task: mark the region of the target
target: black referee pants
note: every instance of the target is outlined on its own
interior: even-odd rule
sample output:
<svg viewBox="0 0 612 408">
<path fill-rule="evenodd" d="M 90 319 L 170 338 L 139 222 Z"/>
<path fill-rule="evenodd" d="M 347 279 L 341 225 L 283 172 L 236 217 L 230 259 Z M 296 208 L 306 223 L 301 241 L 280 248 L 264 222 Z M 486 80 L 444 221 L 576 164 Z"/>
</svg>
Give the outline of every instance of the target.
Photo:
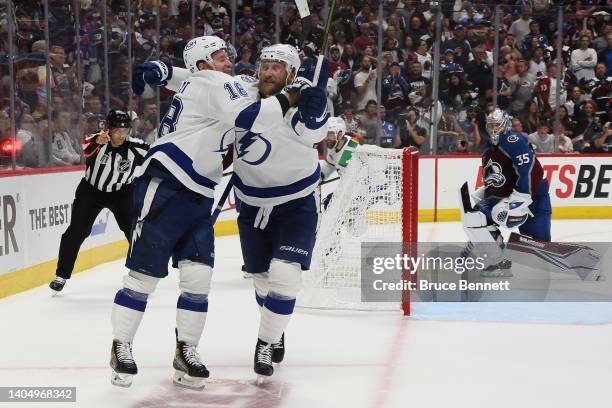
<svg viewBox="0 0 612 408">
<path fill-rule="evenodd" d="M 108 208 L 113 214 L 119 226 L 129 241 L 133 209 L 133 189 L 131 184 L 116 192 L 100 192 L 83 178 L 77 188 L 73 202 L 70 225 L 62 236 L 60 245 L 56 275 L 65 279 L 70 279 L 78 253 L 83 242 L 89 235 L 96 218 L 103 208 Z"/>
</svg>

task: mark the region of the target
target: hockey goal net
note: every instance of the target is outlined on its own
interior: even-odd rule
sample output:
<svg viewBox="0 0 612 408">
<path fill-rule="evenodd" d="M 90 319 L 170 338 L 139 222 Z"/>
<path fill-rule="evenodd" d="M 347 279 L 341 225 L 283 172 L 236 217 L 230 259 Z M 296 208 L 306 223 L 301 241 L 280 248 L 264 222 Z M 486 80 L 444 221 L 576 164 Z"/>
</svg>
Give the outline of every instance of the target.
<svg viewBox="0 0 612 408">
<path fill-rule="evenodd" d="M 374 310 L 402 310 L 406 316 L 410 313 L 410 295 L 408 291 L 403 291 L 400 302 L 362 302 L 361 266 L 362 262 L 361 244 L 365 242 L 399 242 L 403 252 L 414 252 L 417 240 L 418 180 L 418 155 L 414 149 L 386 149 L 366 145 L 358 147 L 339 181 L 327 209 L 322 215 L 310 270 L 304 273 L 304 288 L 298 297 L 298 306 L 327 309 Z M 414 279 L 408 271 L 402 271 L 402 279 Z"/>
</svg>

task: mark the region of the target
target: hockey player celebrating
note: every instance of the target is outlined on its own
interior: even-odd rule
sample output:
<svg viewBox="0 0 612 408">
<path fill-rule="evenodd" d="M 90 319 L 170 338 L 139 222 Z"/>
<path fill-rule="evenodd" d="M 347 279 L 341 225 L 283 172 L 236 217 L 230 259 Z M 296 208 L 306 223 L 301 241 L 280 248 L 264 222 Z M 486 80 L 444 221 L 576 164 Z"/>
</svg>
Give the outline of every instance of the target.
<svg viewBox="0 0 612 408">
<path fill-rule="evenodd" d="M 284 359 L 284 331 L 288 324 L 295 305 L 295 299 L 301 283 L 301 271 L 309 269 L 318 220 L 318 199 L 315 195 L 320 178 L 320 169 L 317 152 L 312 146 L 325 138 L 328 117 L 325 90 L 327 75 L 321 75 L 317 84 L 313 83 L 315 68 L 314 60 L 308 59 L 301 66 L 298 50 L 286 44 L 276 44 L 263 49 L 260 56 L 257 85 L 262 102 L 275 98 L 288 85 L 300 94 L 299 104 L 284 115 L 284 120 L 259 130 L 249 130 L 237 123 L 234 147 L 234 184 L 236 195 L 242 202 L 238 222 L 243 258 L 246 271 L 252 274 L 257 301 L 262 311 L 254 359 L 254 371 L 261 376 L 272 376 L 273 362 L 278 363 Z M 173 77 L 185 76 L 185 70 L 173 68 Z M 327 61 L 325 60 L 320 72 L 327 72 Z"/>
<path fill-rule="evenodd" d="M 346 132 L 346 125 L 344 121 L 341 117 L 329 117 L 328 124 L 327 135 L 325 139 L 325 143 L 327 150 L 325 160 L 321 166 L 321 170 L 322 180 L 328 180 L 335 170 L 341 176 L 348 163 L 351 158 L 353 153 L 359 144 L 359 140 L 355 137 L 350 136 Z"/>
<path fill-rule="evenodd" d="M 489 259 L 496 259 L 481 274 L 486 277 L 499 276 L 512 276 L 510 270 L 511 262 L 502 258 L 503 241 L 498 227 L 504 227 L 510 229 L 518 227 L 521 233 L 541 241 L 551 241 L 551 209 L 548 180 L 543 179 L 543 170 L 527 139 L 519 133 L 510 131 L 511 119 L 507 113 L 499 109 L 495 109 L 487 117 L 486 126 L 491 138 L 487 148 L 482 156 L 483 176 L 483 186 L 472 195 L 477 202 L 472 211 L 462 213 L 463 226 L 469 238 L 468 250 L 487 253 Z"/>
<path fill-rule="evenodd" d="M 183 57 L 188 70 L 183 81 L 172 80 L 172 68 L 160 62 L 148 63 L 135 69 L 134 86 L 136 91 L 142 90 L 145 82 L 156 85 L 165 84 L 176 92 L 169 109 L 159 126 L 159 138 L 151 147 L 140 169 L 135 188 L 135 209 L 133 231 L 126 264 L 129 272 L 115 298 L 112 312 L 113 340 L 110 363 L 113 370 L 112 383 L 119 386 L 130 386 L 137 369 L 132 353 L 132 342 L 145 310 L 148 296 L 154 291 L 159 280 L 167 275 L 169 258 L 173 258 L 173 266 L 178 266 L 180 295 L 177 301 L 175 370 L 174 383 L 198 389 L 203 387 L 203 380 L 210 374 L 198 355 L 197 346 L 205 325 L 214 255 L 214 239 L 211 215 L 214 188 L 222 177 L 222 159 L 233 139 L 233 127 L 258 132 L 273 128 L 281 123 L 294 97 L 284 93 L 262 100 L 256 100 L 257 89 L 248 81 L 228 75 L 232 67 L 224 41 L 214 36 L 193 38 L 185 47 Z"/>
<path fill-rule="evenodd" d="M 346 122 L 340 117 L 329 117 L 328 124 L 327 135 L 324 141 L 327 148 L 325 160 L 321 164 L 321 175 L 323 181 L 329 180 L 335 170 L 340 178 L 353 154 L 359 144 L 359 139 L 352 137 L 346 133 Z M 322 200 L 323 208 L 327 209 L 333 195 L 331 192 Z"/>
</svg>

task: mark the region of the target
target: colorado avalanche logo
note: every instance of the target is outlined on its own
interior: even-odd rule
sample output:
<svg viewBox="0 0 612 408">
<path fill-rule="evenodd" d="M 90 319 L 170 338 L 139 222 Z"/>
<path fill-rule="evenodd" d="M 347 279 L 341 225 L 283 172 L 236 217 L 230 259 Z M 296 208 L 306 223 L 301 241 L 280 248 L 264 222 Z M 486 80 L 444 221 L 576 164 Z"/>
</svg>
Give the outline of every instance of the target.
<svg viewBox="0 0 612 408">
<path fill-rule="evenodd" d="M 236 140 L 237 142 L 235 146 L 236 153 L 236 158 L 241 160 L 246 163 L 254 166 L 262 164 L 270 155 L 272 148 L 271 142 L 265 138 L 260 134 L 242 130 L 236 130 Z"/>
<path fill-rule="evenodd" d="M 519 140 L 517 136 L 513 134 L 507 137 L 507 141 L 511 143 L 514 143 L 518 141 Z"/>
<path fill-rule="evenodd" d="M 494 162 L 490 159 L 486 165 L 483 172 L 484 176 L 484 183 L 486 187 L 501 187 L 506 183 L 506 178 L 503 174 L 501 166 L 498 163 Z"/>
</svg>

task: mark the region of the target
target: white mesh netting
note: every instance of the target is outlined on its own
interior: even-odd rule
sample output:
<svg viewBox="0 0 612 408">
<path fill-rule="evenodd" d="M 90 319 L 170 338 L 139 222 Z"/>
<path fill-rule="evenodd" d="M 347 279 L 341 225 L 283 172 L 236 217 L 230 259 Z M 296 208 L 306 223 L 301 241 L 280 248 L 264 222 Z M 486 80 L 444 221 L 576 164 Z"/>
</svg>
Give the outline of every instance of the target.
<svg viewBox="0 0 612 408">
<path fill-rule="evenodd" d="M 303 273 L 303 289 L 298 298 L 298 307 L 363 310 L 399 310 L 400 303 L 361 303 L 361 242 L 402 242 L 402 200 L 403 192 L 402 173 L 403 165 L 402 161 L 403 151 L 399 149 L 384 149 L 374 146 L 359 146 L 349 163 L 337 186 L 330 204 L 322 216 L 310 270 Z"/>
</svg>

